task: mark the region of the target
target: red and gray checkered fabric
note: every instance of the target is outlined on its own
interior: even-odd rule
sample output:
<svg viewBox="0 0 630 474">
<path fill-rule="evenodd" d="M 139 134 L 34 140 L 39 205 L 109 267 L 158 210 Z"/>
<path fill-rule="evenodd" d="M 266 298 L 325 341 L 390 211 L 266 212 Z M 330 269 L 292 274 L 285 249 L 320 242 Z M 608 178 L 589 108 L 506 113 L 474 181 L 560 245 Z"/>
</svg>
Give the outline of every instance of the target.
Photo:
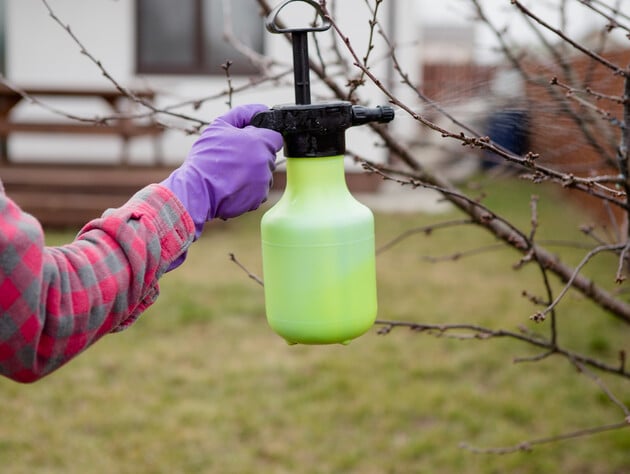
<svg viewBox="0 0 630 474">
<path fill-rule="evenodd" d="M 58 247 L 45 247 L 43 229 L 36 219 L 22 210 L 0 190 L 0 374 L 20 382 L 32 382 L 58 368 L 107 333 L 121 330 L 133 323 L 141 313 L 155 301 L 159 292 L 158 279 L 175 259 L 184 253 L 194 238 L 194 224 L 183 206 L 168 189 L 156 184 L 142 189 L 121 208 L 109 210 L 101 217 L 90 222 L 82 229 L 73 243 Z"/>
</svg>

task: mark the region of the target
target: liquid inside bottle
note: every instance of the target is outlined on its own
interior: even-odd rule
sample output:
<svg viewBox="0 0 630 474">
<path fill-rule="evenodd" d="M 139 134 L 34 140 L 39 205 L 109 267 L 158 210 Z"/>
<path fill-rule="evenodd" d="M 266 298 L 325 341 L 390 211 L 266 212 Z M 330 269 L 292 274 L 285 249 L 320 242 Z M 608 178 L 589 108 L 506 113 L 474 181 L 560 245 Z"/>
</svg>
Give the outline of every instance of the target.
<svg viewBox="0 0 630 474">
<path fill-rule="evenodd" d="M 270 326 L 289 343 L 314 344 L 346 343 L 366 332 L 373 325 L 377 310 L 374 239 L 374 220 L 371 210 L 360 203 L 350 194 L 345 180 L 343 155 L 328 157 L 287 159 L 287 185 L 281 200 L 262 217 L 261 228 L 266 313 Z"/>
</svg>

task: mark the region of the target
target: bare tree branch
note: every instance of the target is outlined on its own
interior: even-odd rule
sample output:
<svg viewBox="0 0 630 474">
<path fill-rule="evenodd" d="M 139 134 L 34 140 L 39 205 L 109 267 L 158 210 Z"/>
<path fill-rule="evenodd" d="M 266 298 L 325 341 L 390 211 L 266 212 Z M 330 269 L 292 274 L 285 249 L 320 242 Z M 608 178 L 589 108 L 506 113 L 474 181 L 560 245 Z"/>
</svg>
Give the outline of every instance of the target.
<svg viewBox="0 0 630 474">
<path fill-rule="evenodd" d="M 261 286 L 264 286 L 262 279 L 250 272 L 236 257 L 233 253 L 229 253 L 230 260 L 233 262 L 246 273 L 249 278 L 253 280 Z"/>
<path fill-rule="evenodd" d="M 415 332 L 427 334 L 441 338 L 449 333 L 451 338 L 460 339 L 472 339 L 487 340 L 497 338 L 506 338 L 515 339 L 533 346 L 544 349 L 573 361 L 577 361 L 587 366 L 609 373 L 630 379 L 630 373 L 624 367 L 607 364 L 597 359 L 558 346 L 548 339 L 534 335 L 499 329 L 492 329 L 477 325 L 464 323 L 456 324 L 434 324 L 378 319 L 375 324 L 381 326 L 378 330 L 378 335 L 386 335 L 398 328 L 406 328 Z"/>
<path fill-rule="evenodd" d="M 611 62 L 568 37 L 564 32 L 550 25 L 527 8 L 518 0 L 511 0 L 511 3 L 524 14 L 539 24 L 559 37 L 566 43 L 608 68 L 614 73 L 621 76 L 626 77 L 628 76 L 628 71 L 619 67 Z"/>
<path fill-rule="evenodd" d="M 477 454 L 499 454 L 497 455 L 509 454 L 521 451 L 531 451 L 534 446 L 554 443 L 571 439 L 586 437 L 605 432 L 627 428 L 630 426 L 630 422 L 627 420 L 607 425 L 583 429 L 570 432 L 555 436 L 545 437 L 522 442 L 516 445 L 508 447 L 492 448 L 478 448 L 466 443 L 459 444 L 461 448 Z"/>
</svg>

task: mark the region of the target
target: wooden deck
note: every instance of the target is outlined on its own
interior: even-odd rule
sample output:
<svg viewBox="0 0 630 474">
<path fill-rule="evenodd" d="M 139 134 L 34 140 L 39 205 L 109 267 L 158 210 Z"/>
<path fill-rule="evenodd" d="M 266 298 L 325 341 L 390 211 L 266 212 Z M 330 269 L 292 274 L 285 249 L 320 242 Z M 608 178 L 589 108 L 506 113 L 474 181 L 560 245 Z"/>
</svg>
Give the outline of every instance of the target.
<svg viewBox="0 0 630 474">
<path fill-rule="evenodd" d="M 35 216 L 46 227 L 80 227 L 91 219 L 99 217 L 106 208 L 118 207 L 123 204 L 137 191 L 148 184 L 159 182 L 168 176 L 172 168 L 161 166 L 114 167 L 110 166 L 43 164 L 30 164 L 24 165 L 13 164 L 0 167 L 0 176 L 8 196 L 12 199 L 24 210 Z"/>
</svg>

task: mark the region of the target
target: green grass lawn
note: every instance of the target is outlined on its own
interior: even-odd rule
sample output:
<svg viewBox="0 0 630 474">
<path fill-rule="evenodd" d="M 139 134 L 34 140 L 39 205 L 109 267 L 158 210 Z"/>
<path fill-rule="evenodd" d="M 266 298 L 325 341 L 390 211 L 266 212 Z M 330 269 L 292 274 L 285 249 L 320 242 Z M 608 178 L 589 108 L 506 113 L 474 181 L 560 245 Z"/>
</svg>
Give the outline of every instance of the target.
<svg viewBox="0 0 630 474">
<path fill-rule="evenodd" d="M 260 274 L 259 229 L 261 210 L 235 220 L 211 224 L 203 238 L 191 248 L 186 265 L 162 279 L 160 300 L 127 332 L 106 337 L 70 364 L 33 386 L 0 380 L 0 473 L 223 473 L 630 473 L 630 429 L 537 447 L 532 451 L 501 456 L 473 454 L 459 447 L 462 441 L 478 447 L 508 446 L 527 440 L 620 421 L 623 416 L 590 379 L 580 374 L 565 360 L 555 357 L 537 363 L 513 364 L 514 357 L 536 355 L 535 349 L 512 340 L 464 341 L 428 336 L 400 329 L 381 337 L 375 329 L 347 346 L 289 346 L 265 324 L 263 290 L 229 259 L 230 251 L 253 273 Z M 426 235 L 416 235 L 377 257 L 380 318 L 432 323 L 465 322 L 514 330 L 520 325 L 545 333 L 548 323 L 537 325 L 528 319 L 537 309 L 521 296 L 523 290 L 541 294 L 542 288 L 536 268 L 511 269 L 520 257 L 510 249 L 481 254 L 451 262 L 428 263 L 421 257 L 444 255 L 493 243 L 493 239 L 476 228 L 461 227 Z M 572 292 L 560 306 L 561 341 L 614 363 L 618 349 L 630 350 L 629 331 Z M 586 239 L 576 231 L 576 213 L 551 194 L 522 182 L 493 182 L 488 203 L 529 229 L 529 193 L 540 193 L 540 238 Z M 456 212 L 442 216 L 377 214 L 377 245 L 382 245 L 408 228 L 459 217 Z M 601 256 L 587 270 L 595 274 L 605 272 L 613 288 L 616 259 Z M 630 403 L 630 383 L 604 376 L 606 382 L 625 403 Z M 69 233 L 50 233 L 48 242 L 56 244 L 72 239 Z M 572 264 L 578 261 L 580 253 L 564 250 Z"/>
</svg>

